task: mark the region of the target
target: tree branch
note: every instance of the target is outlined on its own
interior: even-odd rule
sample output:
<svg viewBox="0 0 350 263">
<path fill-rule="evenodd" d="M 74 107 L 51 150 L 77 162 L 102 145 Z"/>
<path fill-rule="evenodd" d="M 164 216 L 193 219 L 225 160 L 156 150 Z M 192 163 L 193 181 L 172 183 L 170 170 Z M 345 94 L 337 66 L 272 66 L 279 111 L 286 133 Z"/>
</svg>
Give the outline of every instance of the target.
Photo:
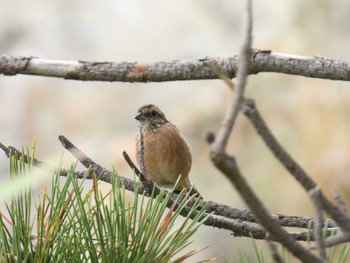
<svg viewBox="0 0 350 263">
<path fill-rule="evenodd" d="M 247 20 L 244 38 L 238 66 L 237 85 L 232 98 L 231 103 L 219 130 L 217 138 L 211 143 L 210 152 L 211 159 L 215 166 L 229 179 L 261 224 L 269 233 L 272 239 L 277 240 L 282 243 L 285 247 L 303 262 L 321 262 L 321 260 L 308 251 L 284 230 L 269 214 L 264 205 L 255 194 L 242 175 L 234 158 L 225 153 L 225 149 L 241 104 L 243 100 L 243 94 L 246 81 L 250 66 L 249 56 L 250 52 L 252 37 L 252 1 L 248 0 L 247 5 L 246 16 Z"/>
<path fill-rule="evenodd" d="M 316 240 L 317 246 L 319 253 L 321 259 L 325 262 L 327 261 L 327 257 L 325 247 L 323 236 L 323 232 L 322 230 L 324 226 L 323 225 L 322 207 L 316 193 L 320 192 L 320 189 L 317 185 L 316 187 L 310 190 L 309 189 L 309 194 L 312 201 L 315 213 L 314 232 L 314 239 Z"/>
<path fill-rule="evenodd" d="M 259 225 L 253 213 L 245 209 L 241 209 L 230 207 L 226 205 L 217 203 L 212 201 L 206 202 L 202 200 L 198 200 L 201 209 L 206 205 L 207 214 L 213 213 L 204 224 L 208 226 L 231 231 L 234 236 L 243 237 L 252 237 L 256 239 L 266 239 L 267 235 L 266 230 Z M 99 175 L 97 179 L 104 182 L 111 183 L 112 172 L 103 168 L 94 162 L 63 136 L 59 138 L 63 140 L 68 149 L 75 151 L 75 155 L 79 156 L 79 158 L 83 157 L 86 166 L 90 168 L 88 171 L 75 171 L 75 176 L 78 178 L 93 179 L 93 175 L 99 171 Z M 302 217 L 275 214 L 270 215 L 277 220 L 280 225 L 288 227 L 309 228 L 308 222 L 312 222 L 315 220 L 310 217 Z M 118 176 L 118 181 L 126 190 L 134 192 L 138 188 L 138 194 L 144 193 L 144 187 L 136 182 L 128 178 L 122 176 Z M 28 164 L 32 159 L 11 146 L 7 147 L 0 142 L 0 147 L 5 153 L 7 157 L 14 156 L 19 160 L 22 158 Z M 67 177 L 68 171 L 64 169 L 57 170 L 54 166 L 48 164 L 37 159 L 33 159 L 34 166 L 52 173 L 58 173 L 62 176 Z M 310 236 L 313 237 L 312 230 L 288 233 L 297 240 L 302 241 L 306 241 L 310 240 Z M 329 228 L 326 233 L 330 235 L 337 232 L 337 229 Z M 328 227 L 335 226 L 333 221 L 327 221 Z M 175 201 L 178 195 L 174 193 L 172 199 Z M 131 167 L 134 171 L 134 166 L 132 163 Z M 190 207 L 193 201 L 189 202 Z M 166 195 L 168 191 L 164 191 Z M 159 189 L 155 191 L 160 191 Z"/>
<path fill-rule="evenodd" d="M 275 263 L 284 263 L 284 262 L 280 254 L 279 253 L 277 248 L 275 244 L 268 238 L 266 240 L 268 247 L 268 248 L 273 259 Z"/>
<path fill-rule="evenodd" d="M 347 242 L 350 242 L 350 236 L 344 234 L 340 232 L 337 232 L 339 233 L 333 236 L 330 236 L 325 239 L 324 240 L 324 247 L 330 247 Z M 313 243 L 315 244 L 310 245 L 309 250 L 318 249 L 318 247 L 317 243 Z"/>
<path fill-rule="evenodd" d="M 235 77 L 239 61 L 237 55 L 228 58 L 210 57 L 183 60 L 161 61 L 149 63 L 137 62 L 98 62 L 76 61 L 66 61 L 45 59 L 33 57 L 25 57 L 4 55 L 0 57 L 0 74 L 11 76 L 18 74 L 34 75 L 86 81 L 153 82 L 216 79 L 220 78 L 218 71 L 230 78 Z M 341 60 L 330 58 L 301 56 L 297 55 L 278 53 L 267 50 L 254 49 L 250 56 L 250 67 L 247 74 L 257 74 L 263 72 L 271 72 L 325 79 L 350 81 L 350 61 Z"/>
<path fill-rule="evenodd" d="M 255 105 L 254 101 L 250 99 L 246 99 L 242 105 L 242 112 L 246 115 L 253 125 L 257 132 L 274 155 L 307 192 L 317 187 L 316 183 L 312 179 L 302 168 L 287 152 L 278 142 L 272 134 L 258 110 Z M 350 219 L 348 215 L 332 203 L 323 195 L 322 191 L 317 191 L 319 192 L 315 192 L 313 198 L 318 198 L 322 209 L 323 209 L 330 215 L 332 219 L 336 221 L 338 225 L 342 230 L 345 233 L 350 236 Z"/>
<path fill-rule="evenodd" d="M 98 179 L 101 180 L 106 181 L 102 178 L 105 176 L 111 177 L 112 173 L 107 170 L 96 163 L 85 154 L 78 148 L 69 141 L 65 136 L 61 135 L 60 135 L 58 139 L 59 139 L 63 147 L 67 150 L 72 153 L 74 157 L 88 169 L 91 167 L 92 171 L 96 173 Z M 138 175 L 141 180 L 144 189 L 148 195 L 151 194 L 154 185 L 153 182 L 143 175 L 139 170 L 135 170 L 134 168 L 136 167 L 132 162 L 129 156 L 125 153 L 123 153 L 124 157 L 128 157 L 126 158 L 128 163 L 132 163 L 132 169 L 134 169 L 136 175 Z M 154 189 L 157 195 L 160 191 L 159 188 Z"/>
</svg>

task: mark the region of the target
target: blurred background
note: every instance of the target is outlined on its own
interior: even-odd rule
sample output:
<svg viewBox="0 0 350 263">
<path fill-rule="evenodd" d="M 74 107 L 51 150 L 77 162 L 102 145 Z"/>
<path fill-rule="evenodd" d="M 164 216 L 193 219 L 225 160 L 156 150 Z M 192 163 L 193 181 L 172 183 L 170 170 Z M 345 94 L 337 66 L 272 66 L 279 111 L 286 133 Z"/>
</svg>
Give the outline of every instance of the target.
<svg viewBox="0 0 350 263">
<path fill-rule="evenodd" d="M 124 149 L 134 157 L 134 145 L 137 126 L 134 116 L 139 106 L 149 103 L 158 105 L 170 120 L 183 132 L 192 149 L 193 157 L 191 180 L 206 199 L 242 208 L 246 207 L 231 185 L 211 164 L 204 136 L 207 131 L 216 131 L 230 99 L 231 92 L 221 80 L 153 83 L 120 83 L 86 82 L 20 75 L 16 76 L 0 76 L 0 142 L 18 147 L 37 139 L 37 158 L 56 164 L 63 150 L 57 138 L 61 134 L 65 135 L 95 161 L 108 168 L 115 166 L 120 175 L 132 178 L 132 174 L 121 154 Z M 149 1 L 136 0 L 74 1 L 51 0 L 47 1 L 0 0 L 0 54 L 28 56 L 50 59 L 64 60 L 149 62 L 176 59 L 198 58 L 206 56 L 228 57 L 238 53 L 242 36 L 243 13 L 245 1 L 182 0 L 174 1 L 161 0 Z M 263 116 L 275 135 L 289 152 L 321 186 L 329 197 L 332 189 L 337 189 L 346 202 L 350 203 L 350 136 L 349 116 L 350 108 L 350 83 L 315 79 L 271 73 L 261 73 L 248 78 L 247 97 L 254 98 Z M 254 47 L 299 55 L 332 57 L 346 60 L 350 59 L 350 2 L 346 0 L 285 0 L 254 1 Z M 312 208 L 308 197 L 266 148 L 245 117 L 240 116 L 233 132 L 228 151 L 235 156 L 244 174 L 271 212 L 295 215 L 312 215 Z M 192 247 L 197 249 L 210 244 L 209 248 L 192 260 L 197 260 L 209 257 L 218 257 L 219 262 L 237 257 L 237 248 L 246 247 L 247 253 L 253 252 L 251 239 L 235 238 L 229 232 L 204 226 L 199 229 Z M 0 184 L 8 179 L 8 160 L 0 153 Z M 65 152 L 64 164 L 68 165 L 76 160 Z M 43 184 L 51 182 L 49 177 Z"/>
</svg>

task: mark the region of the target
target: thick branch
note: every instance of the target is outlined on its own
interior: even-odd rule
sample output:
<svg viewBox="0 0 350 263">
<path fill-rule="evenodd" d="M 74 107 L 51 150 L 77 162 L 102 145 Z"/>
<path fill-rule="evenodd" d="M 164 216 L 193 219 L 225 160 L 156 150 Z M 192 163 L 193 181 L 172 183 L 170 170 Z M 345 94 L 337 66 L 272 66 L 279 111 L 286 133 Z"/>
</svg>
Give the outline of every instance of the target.
<svg viewBox="0 0 350 263">
<path fill-rule="evenodd" d="M 230 78 L 235 77 L 238 63 L 238 55 L 229 58 L 207 57 L 196 59 L 162 61 L 149 63 L 137 62 L 97 62 L 75 61 L 67 61 L 43 59 L 32 57 L 9 56 L 4 55 L 0 57 L 0 74 L 9 75 L 7 76 L 19 74 L 34 75 L 86 81 L 109 81 L 132 82 L 162 82 L 167 81 L 190 80 L 219 79 L 218 71 Z M 262 72 L 272 72 L 289 74 L 315 78 L 350 81 L 350 61 L 341 60 L 329 58 L 301 56 L 289 54 L 277 53 L 266 50 L 257 50 L 253 51 L 250 57 L 250 61 L 249 74 L 256 74 Z"/>
</svg>

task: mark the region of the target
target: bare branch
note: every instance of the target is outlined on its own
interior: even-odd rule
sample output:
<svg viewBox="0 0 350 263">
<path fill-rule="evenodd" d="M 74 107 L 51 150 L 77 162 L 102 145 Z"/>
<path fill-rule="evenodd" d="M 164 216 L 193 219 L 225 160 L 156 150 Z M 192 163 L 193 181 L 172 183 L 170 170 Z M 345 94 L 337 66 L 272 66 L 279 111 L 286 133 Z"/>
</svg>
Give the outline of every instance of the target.
<svg viewBox="0 0 350 263">
<path fill-rule="evenodd" d="M 79 149 L 68 140 L 65 136 L 61 135 L 58 138 L 60 141 L 63 147 L 69 151 L 74 157 L 88 169 L 92 168 L 91 169 L 92 171 L 96 173 L 98 179 L 101 180 L 105 181 L 110 180 L 110 177 L 107 169 L 103 168 L 103 167 L 96 163 L 86 155 Z"/>
<path fill-rule="evenodd" d="M 257 223 L 256 218 L 252 212 L 246 209 L 242 209 L 231 207 L 227 205 L 217 203 L 213 201 L 205 201 L 201 200 L 199 206 L 201 208 L 206 206 L 207 213 L 213 213 L 216 215 L 225 217 L 231 219 L 246 221 L 252 223 Z M 272 218 L 278 221 L 279 225 L 285 227 L 304 228 L 308 229 L 316 219 L 312 217 L 291 216 L 280 214 L 271 214 Z M 132 161 L 127 153 L 123 150 L 123 155 L 125 159 L 131 168 L 136 174 L 139 177 L 143 176 L 142 174 L 135 165 Z M 334 221 L 329 219 L 324 219 L 321 224 L 326 225 L 330 228 L 334 228 L 337 226 Z M 331 229 L 328 234 L 331 235 Z"/>
<path fill-rule="evenodd" d="M 234 208 L 224 204 L 217 203 L 213 201 L 207 201 L 207 209 L 206 207 L 208 213 L 213 213 L 227 218 L 236 219 L 240 220 L 254 223 L 258 223 L 257 219 L 252 212 L 247 209 Z M 279 214 L 272 214 L 270 215 L 274 220 L 278 221 L 279 225 L 285 227 L 303 228 L 308 229 L 310 226 L 310 222 L 312 227 L 314 221 L 313 217 L 290 216 Z M 327 225 L 328 227 L 333 228 L 337 227 L 334 221 L 329 219 L 327 219 L 322 223 Z M 204 205 L 206 203 L 201 201 L 200 205 Z"/>
<path fill-rule="evenodd" d="M 252 212 L 245 209 L 234 208 L 223 204 L 219 204 L 212 201 L 206 202 L 202 200 L 198 200 L 201 209 L 206 205 L 207 214 L 212 213 L 216 214 L 208 217 L 208 219 L 204 224 L 208 226 L 224 229 L 231 231 L 234 236 L 252 237 L 256 239 L 266 239 L 267 234 L 265 229 L 256 223 L 256 220 Z M 271 215 L 278 220 L 279 224 L 284 226 L 304 228 L 308 228 L 307 222 L 312 222 L 314 218 L 280 215 Z M 122 176 L 118 176 L 118 181 L 126 190 L 134 192 L 136 188 L 139 194 L 144 193 L 144 187 L 137 182 Z M 59 173 L 60 176 L 67 177 L 68 171 L 64 169 L 57 170 L 55 167 L 44 162 L 34 159 L 33 165 L 50 173 Z M 10 153 L 19 160 L 22 159 L 29 164 L 32 159 L 11 146 L 7 147 L 0 143 L 0 148 L 6 153 L 7 157 L 10 157 Z M 101 166 L 95 163 L 95 165 L 86 163 L 86 166 L 91 167 L 88 171 L 75 171 L 74 175 L 78 178 L 93 179 L 93 174 L 97 173 L 91 168 L 94 167 L 100 169 Z M 297 232 L 288 233 L 295 239 L 299 241 L 308 241 L 312 235 L 312 231 L 307 230 L 302 232 L 296 233 Z M 110 171 L 105 169 L 104 168 L 97 179 L 111 184 L 111 179 L 114 174 Z M 85 160 L 92 160 L 81 152 L 77 147 L 73 146 L 78 156 L 86 156 Z M 64 137 L 61 138 L 66 146 L 70 145 L 72 149 L 73 144 Z M 338 230 L 329 229 L 326 234 L 330 235 Z M 176 200 L 178 194 L 173 194 L 172 200 Z M 329 225 L 335 224 L 331 221 L 329 221 Z M 190 207 L 193 202 L 192 200 L 189 204 Z M 163 192 L 167 195 L 167 190 Z"/>
<path fill-rule="evenodd" d="M 234 90 L 232 99 L 227 111 L 222 122 L 215 140 L 211 145 L 211 150 L 210 152 L 212 160 L 219 158 L 221 158 L 224 153 L 236 119 L 239 112 L 240 106 L 242 101 L 247 77 L 249 73 L 251 52 L 252 38 L 252 22 L 251 1 L 248 1 L 248 6 L 247 17 L 245 33 L 238 61 L 237 82 L 235 90 Z"/>
<path fill-rule="evenodd" d="M 322 206 L 320 203 L 320 200 L 317 198 L 319 194 L 315 194 L 320 192 L 320 188 L 318 186 L 314 188 L 310 190 L 309 189 L 309 194 L 312 201 L 315 213 L 314 232 L 314 237 L 316 241 L 320 257 L 324 262 L 327 262 L 327 257 L 323 238 L 322 231 L 323 227 Z"/>
<path fill-rule="evenodd" d="M 267 146 L 275 156 L 285 167 L 301 185 L 307 192 L 317 186 L 315 183 L 305 172 L 291 157 L 281 145 L 277 141 L 270 131 L 262 117 L 257 109 L 254 101 L 250 99 L 246 99 L 242 106 L 242 112 L 246 115 L 253 125 L 257 132 L 261 137 Z"/>
<path fill-rule="evenodd" d="M 331 235 L 325 239 L 324 240 L 324 246 L 326 247 L 330 247 L 347 242 L 350 242 L 350 236 L 346 235 L 345 236 L 343 232 L 342 234 L 341 232 L 333 236 Z M 309 249 L 311 250 L 316 249 L 318 248 L 317 243 L 315 244 L 310 245 Z"/>
<path fill-rule="evenodd" d="M 311 254 L 298 243 L 296 242 L 294 238 L 289 235 L 275 220 L 270 217 L 267 210 L 261 201 L 256 196 L 253 191 L 246 182 L 240 172 L 237 166 L 233 157 L 226 157 L 215 164 L 218 169 L 228 177 L 235 187 L 239 192 L 241 196 L 254 214 L 258 218 L 258 222 L 270 233 L 272 239 L 282 243 L 285 247 L 304 262 L 320 262 L 316 257 Z"/>
<path fill-rule="evenodd" d="M 270 253 L 271 254 L 273 259 L 275 263 L 282 263 L 284 262 L 277 249 L 276 245 L 268 238 L 266 240 Z"/>
<path fill-rule="evenodd" d="M 9 76 L 19 74 L 34 75 L 88 81 L 106 81 L 135 82 L 158 82 L 184 80 L 193 80 L 218 79 L 218 69 L 229 78 L 235 77 L 238 63 L 238 55 L 229 58 L 207 57 L 196 59 L 162 61 L 150 63 L 134 62 L 97 62 L 75 61 L 65 61 L 44 59 L 32 57 L 10 56 L 4 55 L 0 57 L 0 73 Z M 303 76 L 314 78 L 349 81 L 350 79 L 350 62 L 336 59 L 319 57 L 311 57 L 271 52 L 270 50 L 253 50 L 250 59 L 250 65 L 249 74 L 256 74 L 262 72 L 272 72 Z"/>
<path fill-rule="evenodd" d="M 123 151 L 123 156 L 126 161 L 130 167 L 140 179 L 141 181 L 142 179 L 143 177 L 144 179 L 144 175 L 142 174 L 134 163 L 129 156 L 126 151 Z"/>
<path fill-rule="evenodd" d="M 334 189 L 332 192 L 334 199 L 339 209 L 344 213 L 348 213 L 347 210 L 345 203 L 340 196 L 338 192 Z"/>
<path fill-rule="evenodd" d="M 254 101 L 250 99 L 246 99 L 242 105 L 242 112 L 246 115 L 253 125 L 257 132 L 261 137 L 267 146 L 275 156 L 285 167 L 290 173 L 300 184 L 306 191 L 309 191 L 317 186 L 310 176 L 309 177 L 306 173 L 290 155 L 286 151 L 278 142 L 272 134 L 258 110 L 255 105 Z M 316 193 L 320 203 L 325 211 L 335 220 L 341 229 L 345 232 L 350 234 L 350 220 L 349 216 L 342 211 L 328 200 L 321 191 Z"/>
<path fill-rule="evenodd" d="M 137 168 L 135 164 L 133 163 L 131 159 L 125 151 L 123 153 L 124 158 L 132 169 L 133 169 L 136 174 L 140 179 L 141 183 L 143 186 L 147 194 L 149 195 L 151 194 L 154 187 L 154 183 L 149 179 L 145 175 L 145 169 L 142 169 L 142 165 L 141 168 L 143 171 L 144 172 L 140 172 Z M 157 191 L 156 189 L 157 193 L 159 191 L 158 187 L 156 187 Z"/>
<path fill-rule="evenodd" d="M 73 153 L 71 154 L 88 169 L 91 167 L 91 170 L 96 173 L 98 179 L 101 180 L 106 181 L 105 177 L 109 178 L 109 181 L 112 174 L 112 173 L 98 164 L 96 163 L 85 154 L 78 148 L 69 141 L 65 136 L 61 135 L 60 134 L 59 139 L 62 144 L 62 146 L 70 152 Z M 143 179 L 142 184 L 148 195 L 149 194 L 150 194 L 153 188 L 153 182 L 146 178 L 147 177 L 142 176 Z M 160 192 L 159 188 L 156 188 L 156 193 Z M 133 187 L 134 189 L 134 184 Z"/>
<path fill-rule="evenodd" d="M 318 198 L 323 210 L 327 213 L 328 213 L 331 218 L 335 221 L 345 235 L 350 236 L 350 217 L 326 198 L 321 191 L 315 193 L 316 197 L 314 198 Z"/>
<path fill-rule="evenodd" d="M 247 76 L 249 71 L 249 57 L 251 45 L 252 33 L 252 5 L 251 0 L 248 0 L 246 14 L 247 22 L 243 44 L 240 55 L 240 63 L 238 64 L 237 85 L 232 98 L 230 106 L 226 114 L 219 130 L 217 138 L 212 143 L 210 149 L 210 157 L 216 167 L 229 179 L 256 217 L 261 224 L 270 234 L 273 239 L 280 242 L 291 252 L 297 257 L 304 262 L 320 262 L 322 261 L 308 251 L 284 230 L 275 220 L 271 218 L 267 210 L 264 205 L 255 194 L 242 175 L 234 158 L 226 154 L 225 150 L 227 145 L 228 139 L 230 135 L 243 98 L 243 94 Z"/>
</svg>

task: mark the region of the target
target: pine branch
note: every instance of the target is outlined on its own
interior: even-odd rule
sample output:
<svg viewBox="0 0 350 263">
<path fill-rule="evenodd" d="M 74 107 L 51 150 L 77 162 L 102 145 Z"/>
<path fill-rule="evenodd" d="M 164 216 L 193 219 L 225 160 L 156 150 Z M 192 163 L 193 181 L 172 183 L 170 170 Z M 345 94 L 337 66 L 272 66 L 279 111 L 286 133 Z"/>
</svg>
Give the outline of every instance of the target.
<svg viewBox="0 0 350 263">
<path fill-rule="evenodd" d="M 199 202 L 199 210 L 206 206 L 206 216 L 211 213 L 204 225 L 226 230 L 231 231 L 234 236 L 243 237 L 252 237 L 256 239 L 266 239 L 267 235 L 266 230 L 258 224 L 254 214 L 246 209 L 240 209 L 231 207 L 227 205 L 221 204 L 212 201 L 194 200 L 188 203 L 189 208 L 195 202 Z M 110 184 L 113 173 L 96 163 L 82 152 L 67 139 L 63 135 L 60 139 L 65 141 L 64 145 L 78 156 L 83 159 L 86 166 L 90 168 L 88 171 L 75 171 L 74 175 L 78 178 L 93 179 L 95 173 L 97 176 L 97 180 L 106 182 Z M 278 221 L 281 226 L 301 228 L 306 230 L 299 232 L 294 232 L 288 233 L 294 238 L 299 241 L 305 241 L 312 240 L 313 232 L 308 230 L 310 223 L 314 221 L 314 218 L 310 217 L 291 216 L 278 214 L 272 214 L 271 217 Z M 133 180 L 122 176 L 118 176 L 118 182 L 127 190 L 141 194 L 145 191 L 143 185 L 137 183 Z M 68 172 L 65 168 L 58 171 L 55 167 L 37 159 L 33 159 L 33 165 L 38 168 L 43 169 L 50 173 L 54 173 L 59 172 L 60 176 L 66 177 Z M 10 153 L 18 159 L 23 159 L 26 163 L 31 161 L 30 157 L 22 153 L 12 146 L 7 147 L 0 142 L 0 147 L 5 153 L 8 158 L 10 158 Z M 328 225 L 327 235 L 338 232 L 336 226 L 332 220 L 326 219 L 324 223 Z M 171 199 L 173 202 L 179 197 L 175 192 Z M 183 210 L 182 216 L 187 216 L 188 208 Z M 158 187 L 156 191 L 161 191 Z M 92 162 L 87 162 L 88 159 Z M 170 208 L 171 203 L 168 204 Z"/>
</svg>

